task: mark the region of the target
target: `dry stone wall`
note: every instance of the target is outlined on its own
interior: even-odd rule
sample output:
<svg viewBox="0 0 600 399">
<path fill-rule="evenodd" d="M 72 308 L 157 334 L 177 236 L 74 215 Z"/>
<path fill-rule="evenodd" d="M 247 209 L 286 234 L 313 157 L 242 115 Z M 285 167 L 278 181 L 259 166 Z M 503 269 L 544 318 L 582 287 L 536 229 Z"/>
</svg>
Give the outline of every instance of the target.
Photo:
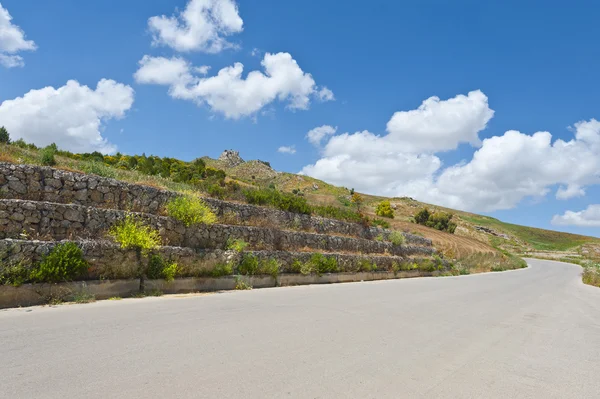
<svg viewBox="0 0 600 399">
<path fill-rule="evenodd" d="M 186 247 L 197 249 L 216 248 L 225 249 L 229 239 L 240 239 L 249 243 L 252 248 L 291 251 L 306 248 L 313 250 L 330 252 L 383 253 L 400 256 L 416 255 L 431 255 L 434 248 L 408 245 L 395 246 L 388 242 L 341 236 L 335 236 L 320 234 L 249 226 L 231 225 L 200 225 L 188 227 L 171 218 L 149 214 L 133 213 L 159 231 L 166 245 Z M 106 236 L 109 229 L 117 223 L 125 218 L 128 213 L 120 210 L 86 207 L 81 205 L 52 203 L 48 202 L 0 199 L 0 238 L 21 238 L 26 237 L 50 240 L 77 239 L 97 239 Z"/>
<path fill-rule="evenodd" d="M 168 201 L 180 194 L 147 186 L 132 184 L 112 179 L 31 165 L 18 165 L 7 163 L 0 163 L 0 197 L 8 199 L 19 199 L 81 205 L 91 207 L 108 208 L 154 214 L 158 214 Z M 206 198 L 205 200 L 221 218 L 236 224 L 256 224 L 314 232 L 322 234 L 355 236 L 370 239 L 382 235 L 387 239 L 389 231 L 376 228 L 367 228 L 355 223 L 349 223 L 336 220 L 291 213 L 273 209 Z M 423 246 L 432 246 L 431 240 L 411 234 L 405 234 L 408 243 Z"/>
<path fill-rule="evenodd" d="M 75 241 L 83 252 L 85 258 L 90 264 L 86 279 L 92 280 L 101 279 L 126 279 L 139 277 L 139 265 L 134 251 L 121 249 L 118 245 L 108 241 L 91 240 Z M 243 254 L 234 251 L 214 250 L 194 250 L 189 248 L 173 247 L 162 247 L 154 253 L 159 255 L 167 262 L 174 262 L 178 264 L 179 272 L 179 277 L 198 277 L 210 275 L 212 270 L 219 264 L 230 264 L 235 265 L 239 263 Z M 40 262 L 53 248 L 62 242 L 52 241 L 20 240 L 7 239 L 0 241 L 0 273 L 7 267 L 18 264 L 30 269 Z M 340 272 L 355 272 L 361 269 L 361 263 L 366 261 L 377 266 L 377 270 L 381 271 L 392 270 L 394 263 L 399 266 L 415 262 L 428 261 L 424 259 L 409 259 L 393 256 L 373 255 L 327 254 L 328 257 L 334 257 L 337 261 Z M 298 272 L 292 268 L 295 261 L 308 262 L 314 254 L 303 252 L 273 251 L 251 251 L 245 253 L 254 255 L 261 261 L 275 259 L 280 265 L 280 272 L 285 273 Z M 147 266 L 147 258 L 143 258 L 143 267 Z"/>
</svg>

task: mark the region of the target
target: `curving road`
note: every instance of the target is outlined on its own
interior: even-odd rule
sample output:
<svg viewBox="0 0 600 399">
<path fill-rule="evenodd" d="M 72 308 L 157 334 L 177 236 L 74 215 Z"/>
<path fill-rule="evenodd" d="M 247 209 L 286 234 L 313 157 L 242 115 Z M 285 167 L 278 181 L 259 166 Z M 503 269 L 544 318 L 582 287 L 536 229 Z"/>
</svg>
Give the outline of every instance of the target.
<svg viewBox="0 0 600 399">
<path fill-rule="evenodd" d="M 156 298 L 78 305 L 0 311 L 0 396 L 8 398 L 143 398 L 166 397 L 189 398 L 579 398 L 600 398 L 600 289 L 582 285 L 579 266 L 530 259 L 528 269 L 502 273 L 446 278 L 432 278 L 335 285 L 269 289 L 180 298 Z"/>
</svg>

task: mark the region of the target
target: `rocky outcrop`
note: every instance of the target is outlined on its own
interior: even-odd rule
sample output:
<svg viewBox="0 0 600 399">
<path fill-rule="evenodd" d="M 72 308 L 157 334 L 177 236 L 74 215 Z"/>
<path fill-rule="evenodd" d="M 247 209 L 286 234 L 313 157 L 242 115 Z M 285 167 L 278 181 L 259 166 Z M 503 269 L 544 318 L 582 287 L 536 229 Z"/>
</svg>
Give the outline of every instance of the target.
<svg viewBox="0 0 600 399">
<path fill-rule="evenodd" d="M 238 151 L 232 150 L 226 150 L 219 156 L 218 160 L 221 161 L 225 162 L 229 167 L 234 167 L 244 163 L 244 161 L 240 156 Z"/>
</svg>

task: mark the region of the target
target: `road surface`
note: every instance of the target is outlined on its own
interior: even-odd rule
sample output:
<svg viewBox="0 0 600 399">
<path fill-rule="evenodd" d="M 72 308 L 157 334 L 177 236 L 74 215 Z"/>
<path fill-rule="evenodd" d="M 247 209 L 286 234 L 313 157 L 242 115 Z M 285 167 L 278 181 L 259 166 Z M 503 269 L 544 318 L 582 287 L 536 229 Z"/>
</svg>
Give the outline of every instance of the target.
<svg viewBox="0 0 600 399">
<path fill-rule="evenodd" d="M 178 298 L 154 298 L 0 311 L 0 397 L 13 398 L 460 398 L 600 398 L 600 289 L 582 285 L 579 266 L 531 259 L 529 269 L 500 273 L 444 278 L 430 278 L 333 285 L 279 288 Z"/>
</svg>

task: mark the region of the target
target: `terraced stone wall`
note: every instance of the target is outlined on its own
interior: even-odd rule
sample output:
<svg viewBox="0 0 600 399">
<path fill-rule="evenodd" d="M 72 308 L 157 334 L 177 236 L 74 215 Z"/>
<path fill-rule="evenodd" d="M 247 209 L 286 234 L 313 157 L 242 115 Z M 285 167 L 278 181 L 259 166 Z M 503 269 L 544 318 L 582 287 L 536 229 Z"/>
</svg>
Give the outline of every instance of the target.
<svg viewBox="0 0 600 399">
<path fill-rule="evenodd" d="M 169 200 L 180 194 L 151 187 L 133 184 L 102 177 L 59 170 L 53 168 L 28 165 L 18 165 L 7 163 L 0 163 L 0 198 L 19 199 L 81 205 L 91 207 L 108 208 L 154 214 L 159 214 Z M 222 220 L 230 224 L 256 224 L 273 227 L 307 231 L 323 234 L 337 234 L 371 239 L 380 235 L 387 239 L 389 231 L 377 228 L 365 228 L 359 224 L 286 212 L 274 209 L 207 198 L 205 200 Z M 432 246 L 431 240 L 411 234 L 406 234 L 407 241 L 413 245 Z M 0 216 L 0 224 L 7 218 Z"/>
<path fill-rule="evenodd" d="M 86 279 L 92 280 L 99 279 L 125 279 L 137 277 L 139 268 L 135 252 L 131 250 L 124 250 L 112 242 L 92 240 L 76 241 L 83 251 L 84 257 L 90 265 Z M 210 275 L 211 271 L 219 264 L 238 264 L 244 254 L 233 251 L 215 250 L 194 250 L 189 248 L 171 247 L 162 247 L 154 253 L 159 255 L 168 262 L 177 262 L 180 272 L 178 277 L 196 277 Z M 26 268 L 32 268 L 60 242 L 53 241 L 19 240 L 7 239 L 0 241 L 0 272 L 6 267 L 20 263 Z M 424 259 L 409 259 L 400 257 L 379 255 L 326 254 L 327 257 L 334 257 L 337 261 L 340 272 L 355 272 L 361 270 L 361 265 L 365 262 L 377 265 L 377 271 L 388 271 L 392 270 L 394 263 L 399 266 L 428 260 Z M 260 262 L 273 259 L 280 263 L 280 273 L 299 272 L 293 269 L 294 261 L 307 262 L 315 253 L 279 251 L 251 251 L 246 253 L 256 256 Z M 143 265 L 147 263 L 147 258 L 143 258 Z"/>
<path fill-rule="evenodd" d="M 147 214 L 134 214 L 160 232 L 165 245 L 187 247 L 197 249 L 225 249 L 229 239 L 242 239 L 257 249 L 280 250 L 298 250 L 306 248 L 328 252 L 383 253 L 400 256 L 419 254 L 424 255 L 431 255 L 434 251 L 432 247 L 426 247 L 410 245 L 395 246 L 388 242 L 349 237 L 249 226 L 216 224 L 211 226 L 201 225 L 188 227 L 171 218 Z M 79 239 L 97 239 L 106 237 L 108 230 L 127 215 L 125 211 L 46 202 L 0 199 L 0 238 L 28 238 L 48 240 Z"/>
</svg>

